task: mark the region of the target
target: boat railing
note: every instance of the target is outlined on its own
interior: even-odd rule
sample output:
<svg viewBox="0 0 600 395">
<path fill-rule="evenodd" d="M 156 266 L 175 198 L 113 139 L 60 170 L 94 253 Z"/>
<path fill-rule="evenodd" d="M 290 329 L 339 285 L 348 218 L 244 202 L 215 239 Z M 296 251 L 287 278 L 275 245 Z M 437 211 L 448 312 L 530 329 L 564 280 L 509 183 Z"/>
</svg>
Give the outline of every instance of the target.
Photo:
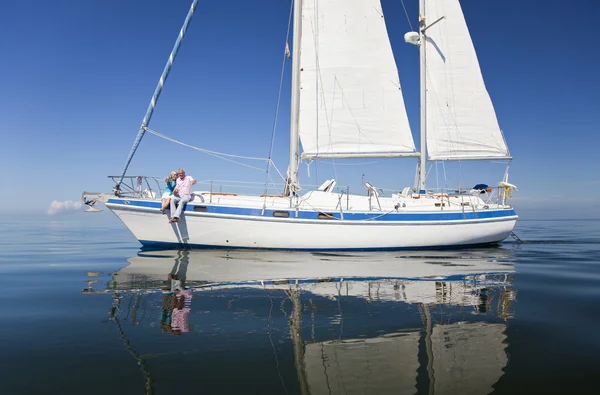
<svg viewBox="0 0 600 395">
<path fill-rule="evenodd" d="M 505 187 L 500 186 L 494 187 L 488 187 L 481 189 L 441 188 L 432 188 L 427 190 L 427 194 L 447 201 L 449 205 L 467 205 L 468 201 L 465 203 L 466 198 L 471 196 L 480 198 L 483 201 L 485 205 L 503 205 L 507 198 L 511 198 L 510 197 Z"/>
<path fill-rule="evenodd" d="M 164 190 L 161 186 L 165 184 L 164 178 L 147 176 L 124 176 L 120 184 L 118 183 L 122 176 L 108 176 L 114 183 L 119 185 L 119 189 L 114 191 L 117 196 L 122 197 L 127 197 L 141 199 L 148 199 L 152 200 L 158 198 L 163 194 Z"/>
<path fill-rule="evenodd" d="M 282 196 L 285 189 L 285 183 L 268 183 L 266 186 L 264 182 L 252 182 L 228 180 L 199 180 L 193 187 L 193 191 L 200 191 L 209 195 L 240 194 L 245 194 L 259 196 Z M 163 195 L 165 182 L 163 178 L 159 177 L 145 176 L 124 176 L 120 184 L 118 192 L 114 191 L 117 196 L 141 199 L 147 199 L 151 200 L 159 198 Z M 335 191 L 341 194 L 348 193 L 350 187 L 336 186 Z M 306 184 L 302 186 L 307 190 L 315 190 L 319 186 Z M 108 176 L 117 186 L 121 176 Z"/>
<path fill-rule="evenodd" d="M 261 195 L 271 195 L 275 196 L 282 195 L 284 190 L 284 183 L 270 183 L 266 185 L 264 182 L 239 181 L 227 180 L 199 180 L 194 186 L 195 191 L 201 190 L 210 194 L 238 194 Z"/>
<path fill-rule="evenodd" d="M 194 191 L 200 191 L 208 196 L 211 202 L 214 195 L 244 195 L 266 197 L 284 197 L 285 183 L 270 183 L 245 181 L 223 180 L 199 180 L 193 187 Z M 505 186 L 489 187 L 483 190 L 455 188 L 427 188 L 427 195 L 438 198 L 449 206 L 470 205 L 468 197 L 473 196 L 480 198 L 487 205 L 504 204 L 506 200 L 510 198 L 510 193 Z M 116 196 L 151 200 L 158 199 L 163 195 L 165 182 L 163 178 L 147 176 L 124 176 Z M 415 189 L 401 191 L 397 189 L 383 188 L 376 188 L 380 196 L 391 196 L 395 194 L 410 196 L 420 195 Z M 336 186 L 332 189 L 341 196 L 346 195 L 347 200 L 350 194 L 350 186 Z M 303 190 L 316 190 L 318 185 L 303 184 Z M 121 176 L 108 176 L 116 185 Z"/>
<path fill-rule="evenodd" d="M 285 184 L 283 183 L 268 183 L 266 186 L 264 182 L 247 182 L 228 180 L 203 180 L 197 182 L 194 187 L 196 191 L 201 189 L 212 194 L 232 194 L 236 193 L 263 196 L 284 196 Z M 333 189 L 338 193 L 348 193 L 349 187 L 345 186 L 337 186 Z M 302 184 L 303 190 L 316 190 L 319 185 L 306 184 Z"/>
</svg>

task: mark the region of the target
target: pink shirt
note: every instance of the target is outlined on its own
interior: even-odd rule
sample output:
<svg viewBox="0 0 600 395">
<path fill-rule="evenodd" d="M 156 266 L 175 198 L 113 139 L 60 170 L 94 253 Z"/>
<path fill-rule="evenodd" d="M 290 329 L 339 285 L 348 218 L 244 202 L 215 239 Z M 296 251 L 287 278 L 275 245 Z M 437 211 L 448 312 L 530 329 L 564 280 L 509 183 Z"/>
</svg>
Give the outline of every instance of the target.
<svg viewBox="0 0 600 395">
<path fill-rule="evenodd" d="M 193 296 L 191 290 L 186 290 L 177 295 L 177 298 L 183 297 L 184 301 L 184 307 L 181 309 L 175 308 L 172 313 L 172 320 L 171 325 L 172 329 L 176 330 L 180 330 L 182 332 L 189 332 L 189 325 L 188 318 L 191 308 L 191 300 Z"/>
<path fill-rule="evenodd" d="M 192 182 L 194 179 L 190 176 L 186 176 L 182 179 L 178 178 L 176 183 L 176 187 L 178 191 L 177 195 L 180 197 L 191 196 L 191 192 Z"/>
</svg>

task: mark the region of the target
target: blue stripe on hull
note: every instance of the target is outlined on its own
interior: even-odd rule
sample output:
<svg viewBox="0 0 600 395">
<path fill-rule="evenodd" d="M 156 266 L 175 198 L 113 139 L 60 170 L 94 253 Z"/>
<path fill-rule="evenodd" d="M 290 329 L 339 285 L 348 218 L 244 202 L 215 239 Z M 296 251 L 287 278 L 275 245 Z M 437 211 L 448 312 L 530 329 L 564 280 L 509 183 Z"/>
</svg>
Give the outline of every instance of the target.
<svg viewBox="0 0 600 395">
<path fill-rule="evenodd" d="M 197 249 L 226 250 L 253 250 L 284 251 L 329 252 L 375 252 L 388 251 L 411 250 L 445 250 L 473 248 L 488 246 L 494 246 L 501 242 L 492 242 L 442 246 L 403 247 L 364 248 L 273 248 L 258 248 L 248 247 L 226 246 L 221 246 L 198 244 L 176 243 L 145 240 L 139 240 L 146 250 L 174 249 L 184 248 Z"/>
<path fill-rule="evenodd" d="M 513 209 L 481 211 L 473 212 L 448 212 L 422 213 L 359 213 L 343 212 L 343 221 L 443 221 L 485 219 L 509 217 L 517 215 Z M 235 215 L 249 217 L 275 218 L 272 213 L 287 211 L 291 214 L 285 220 L 302 219 L 326 221 L 330 221 L 332 219 L 318 219 L 319 212 L 315 211 L 299 211 L 297 218 L 295 210 L 287 209 L 280 209 L 276 210 L 266 209 L 263 214 L 262 209 L 247 208 L 223 206 L 217 206 L 206 204 L 201 204 L 207 208 L 207 211 L 202 213 L 213 214 Z M 132 207 L 154 208 L 158 210 L 161 206 L 161 202 L 120 199 L 109 199 L 107 203 L 112 204 L 117 204 Z M 186 207 L 185 212 L 194 213 L 193 207 L 200 204 L 191 203 Z M 337 220 L 341 220 L 341 214 L 338 212 L 328 212 Z M 201 215 L 199 212 L 194 214 Z"/>
</svg>

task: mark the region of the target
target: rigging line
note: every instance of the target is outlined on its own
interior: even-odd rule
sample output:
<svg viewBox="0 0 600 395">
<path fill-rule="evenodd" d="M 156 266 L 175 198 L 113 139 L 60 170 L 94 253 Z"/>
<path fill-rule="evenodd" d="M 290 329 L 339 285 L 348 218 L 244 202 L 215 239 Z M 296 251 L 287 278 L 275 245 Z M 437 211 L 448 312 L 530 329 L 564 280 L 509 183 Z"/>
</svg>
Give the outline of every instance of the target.
<svg viewBox="0 0 600 395">
<path fill-rule="evenodd" d="M 146 394 L 154 394 L 153 383 L 153 379 L 147 363 L 141 355 L 135 351 L 130 341 L 122 328 L 121 322 L 118 317 L 120 308 L 120 298 L 117 293 L 116 299 L 117 298 L 116 302 L 113 302 L 113 308 L 109 312 L 109 320 L 113 321 L 116 325 L 119 335 L 125 346 L 126 351 L 135 359 L 145 379 L 145 386 Z"/>
<path fill-rule="evenodd" d="M 367 139 L 370 143 L 374 142 L 362 131 L 361 126 L 353 113 L 351 104 L 348 100 L 346 96 L 343 88 L 336 76 L 335 80 L 335 84 L 339 86 L 342 95 L 342 99 L 348 106 L 348 110 L 357 128 L 358 134 L 362 136 Z"/>
<path fill-rule="evenodd" d="M 167 140 L 199 151 L 204 153 L 221 156 L 236 158 L 252 160 L 269 161 L 269 158 L 250 157 L 231 154 L 208 150 L 190 145 L 169 137 L 149 128 L 145 128 L 147 132 L 155 135 L 156 136 Z"/>
<path fill-rule="evenodd" d="M 411 31 L 414 31 L 412 24 L 409 17 L 403 0 L 401 0 L 401 3 L 408 21 Z"/>
<path fill-rule="evenodd" d="M 448 188 L 448 179 L 445 166 L 445 161 L 442 162 L 443 171 L 444 175 L 445 187 Z"/>
<path fill-rule="evenodd" d="M 282 386 L 286 394 L 288 394 L 288 391 L 285 385 L 285 383 L 281 373 L 280 364 L 276 349 L 272 337 L 271 329 L 272 323 L 272 312 L 274 305 L 273 301 L 269 293 L 268 296 L 270 303 L 270 307 L 268 319 L 267 324 L 267 331 L 269 339 L 273 352 L 276 364 L 278 375 Z"/>
<path fill-rule="evenodd" d="M 450 124 L 444 115 L 442 110 L 442 119 L 446 128 L 448 140 L 450 143 L 452 152 L 458 153 L 457 145 L 458 141 L 453 140 L 450 135 L 449 131 L 450 127 L 454 127 L 457 132 L 459 138 L 464 141 L 460 132 L 456 118 L 456 114 L 450 111 Z M 428 92 L 434 97 L 434 101 L 437 105 L 439 109 L 443 108 L 441 104 L 440 99 L 437 94 L 435 88 L 429 88 Z M 462 173 L 462 161 L 458 158 L 459 177 L 462 178 L 465 176 Z M 426 78 L 431 81 L 432 79 L 430 76 L 429 71 L 426 71 Z"/>
<path fill-rule="evenodd" d="M 339 179 L 338 176 L 337 171 L 337 167 L 335 161 L 335 159 L 332 159 L 333 165 L 332 163 L 334 176 L 336 180 Z"/>
<path fill-rule="evenodd" d="M 333 123 L 334 110 L 335 108 L 334 103 L 332 100 L 331 113 L 331 118 L 329 121 L 328 130 L 330 138 L 331 139 L 331 130 Z M 336 163 L 335 162 L 335 158 L 332 158 L 332 163 L 334 175 L 334 179 L 338 179 Z M 335 90 L 336 84 L 340 85 L 338 80 L 336 75 L 335 77 L 334 84 L 333 96 L 333 100 L 335 100 Z M 330 144 L 329 146 L 331 150 L 332 148 L 330 139 Z M 341 91 L 343 96 L 343 91 L 340 86 Z M 341 205 L 340 208 L 341 210 Z"/>
<path fill-rule="evenodd" d="M 148 125 L 153 115 L 154 109 L 162 91 L 165 82 L 168 76 L 183 39 L 194 13 L 199 0 L 193 0 L 170 55 L 161 75 L 141 124 L 140 128 L 128 155 L 126 162 L 119 179 L 115 187 L 115 192 L 119 192 L 120 186 L 124 178 L 130 163 L 146 131 L 145 129 Z"/>
<path fill-rule="evenodd" d="M 324 84 L 323 83 L 320 65 L 319 52 L 319 3 L 315 0 L 313 1 L 314 17 L 311 21 L 311 26 L 313 33 L 313 37 L 315 52 L 315 69 L 318 78 L 315 78 L 315 109 L 317 153 L 320 151 L 319 136 L 320 129 L 319 124 L 320 119 L 319 114 L 319 94 L 321 93 L 323 96 L 322 100 L 325 111 L 325 117 L 328 127 L 329 137 L 330 135 L 330 121 L 327 112 L 327 102 L 325 99 L 323 88 Z M 318 173 L 316 172 L 315 179 L 317 185 L 318 183 Z"/>
<path fill-rule="evenodd" d="M 215 157 L 229 162 L 260 171 L 264 171 L 264 169 L 249 165 L 227 158 L 228 157 L 232 157 L 244 159 L 253 160 L 270 161 L 270 159 L 265 158 L 261 158 L 247 157 L 221 153 L 208 150 L 193 146 L 179 141 L 154 131 L 146 127 L 147 132 L 155 135 L 156 136 L 186 147 L 193 149 L 198 151 Z"/>
<path fill-rule="evenodd" d="M 288 56 L 287 52 L 289 40 L 290 30 L 293 12 L 293 5 L 295 0 L 291 0 L 288 22 L 285 45 L 286 43 L 286 48 L 284 51 L 280 76 L 280 80 L 275 114 L 271 138 L 271 142 L 270 147 L 266 172 L 265 191 L 266 194 L 266 186 L 270 177 L 269 178 L 270 167 L 272 163 L 273 165 L 281 177 L 285 180 L 279 171 L 275 166 L 271 159 L 273 153 L 275 136 L 279 110 L 284 75 L 286 59 Z M 298 43 L 294 43 L 294 45 L 301 45 Z"/>
<path fill-rule="evenodd" d="M 452 152 L 458 153 L 457 145 L 465 140 L 462 135 L 457 120 L 456 108 L 453 106 L 448 109 L 448 114 L 450 118 L 450 125 L 442 110 L 442 119 L 446 128 Z M 448 67 L 444 67 L 444 79 L 446 91 L 454 104 L 456 101 L 455 97 L 456 91 L 454 88 L 454 80 L 451 73 L 452 70 L 448 71 Z M 435 89 L 431 89 L 433 95 L 439 109 L 443 109 L 442 105 Z M 462 160 L 457 159 L 458 166 L 459 180 L 464 178 L 462 167 Z M 450 126 L 453 126 L 456 131 L 458 139 L 454 141 L 450 136 Z M 443 26 L 439 26 L 444 36 L 446 32 Z M 428 77 L 431 81 L 431 78 L 428 71 L 426 71 Z M 444 175 L 445 173 L 445 166 L 444 168 Z"/>
<path fill-rule="evenodd" d="M 435 168 L 436 182 L 438 190 L 440 188 L 439 179 L 439 161 L 435 161 Z"/>
<path fill-rule="evenodd" d="M 321 97 L 324 109 L 325 121 L 327 125 L 327 130 L 330 137 L 331 135 L 331 126 L 332 122 L 329 118 L 327 106 L 327 101 L 322 87 L 324 86 L 323 79 L 320 66 L 319 55 L 318 26 L 319 26 L 318 14 L 318 2 L 314 0 L 313 5 L 314 10 L 313 13 L 313 19 L 311 19 L 311 28 L 315 52 L 315 98 L 316 128 L 317 153 L 320 153 L 319 134 L 320 129 L 319 126 L 319 97 Z M 335 99 L 335 90 L 333 93 Z"/>
</svg>

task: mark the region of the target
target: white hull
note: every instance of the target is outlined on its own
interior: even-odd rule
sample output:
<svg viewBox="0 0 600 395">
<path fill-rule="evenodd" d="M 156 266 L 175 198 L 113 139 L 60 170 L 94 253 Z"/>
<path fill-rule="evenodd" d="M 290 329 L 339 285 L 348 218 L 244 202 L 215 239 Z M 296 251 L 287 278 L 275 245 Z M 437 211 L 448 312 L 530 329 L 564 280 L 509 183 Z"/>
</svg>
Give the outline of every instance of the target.
<svg viewBox="0 0 600 395">
<path fill-rule="evenodd" d="M 190 204 L 178 223 L 168 223 L 169 216 L 160 214 L 157 201 L 154 208 L 150 202 L 145 202 L 143 206 L 138 206 L 134 200 L 112 199 L 105 205 L 116 214 L 142 244 L 161 246 L 183 246 L 213 248 L 242 248 L 298 250 L 383 250 L 450 247 L 493 243 L 501 241 L 509 236 L 515 225 L 517 217 L 512 210 L 497 209 L 489 214 L 498 213 L 504 215 L 487 217 L 482 214 L 474 218 L 463 217 L 460 211 L 445 211 L 454 219 L 444 220 L 443 212 L 414 212 L 410 214 L 395 214 L 398 220 L 388 216 L 385 220 L 342 220 L 299 218 L 277 218 L 270 215 L 260 215 L 261 211 L 257 208 L 237 208 L 224 212 L 222 205 L 201 203 L 209 212 L 194 212 L 194 203 Z M 221 212 L 210 212 L 212 208 L 219 208 Z M 236 210 L 250 212 L 239 214 Z M 276 203 L 272 203 L 272 207 L 278 208 Z M 320 210 L 312 211 L 315 216 Z M 346 211 L 346 219 L 351 214 Z M 380 212 L 380 217 L 388 215 Z"/>
</svg>

